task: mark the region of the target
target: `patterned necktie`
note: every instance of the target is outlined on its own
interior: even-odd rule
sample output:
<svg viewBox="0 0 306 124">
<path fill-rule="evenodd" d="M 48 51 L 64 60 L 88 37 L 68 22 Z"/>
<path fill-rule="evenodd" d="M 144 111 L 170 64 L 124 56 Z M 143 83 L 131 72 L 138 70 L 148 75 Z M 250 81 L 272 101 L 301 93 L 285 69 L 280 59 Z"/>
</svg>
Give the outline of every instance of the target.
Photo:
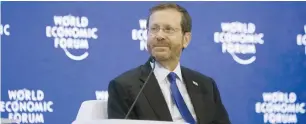
<svg viewBox="0 0 306 124">
<path fill-rule="evenodd" d="M 170 84 L 171 94 L 177 107 L 183 118 L 186 122 L 191 124 L 195 124 L 195 121 L 192 116 L 186 105 L 182 96 L 176 84 L 176 74 L 173 72 L 171 72 L 168 76 L 168 78 L 170 82 Z"/>
</svg>

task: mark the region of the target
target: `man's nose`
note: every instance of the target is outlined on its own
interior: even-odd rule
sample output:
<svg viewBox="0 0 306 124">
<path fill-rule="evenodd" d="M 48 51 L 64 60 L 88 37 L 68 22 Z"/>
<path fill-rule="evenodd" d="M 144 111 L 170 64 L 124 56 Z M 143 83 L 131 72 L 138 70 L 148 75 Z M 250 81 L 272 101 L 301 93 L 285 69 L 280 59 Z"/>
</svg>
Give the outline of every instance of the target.
<svg viewBox="0 0 306 124">
<path fill-rule="evenodd" d="M 160 31 L 156 32 L 156 38 L 159 42 L 160 41 L 165 39 L 165 34 L 162 30 L 158 30 Z"/>
</svg>

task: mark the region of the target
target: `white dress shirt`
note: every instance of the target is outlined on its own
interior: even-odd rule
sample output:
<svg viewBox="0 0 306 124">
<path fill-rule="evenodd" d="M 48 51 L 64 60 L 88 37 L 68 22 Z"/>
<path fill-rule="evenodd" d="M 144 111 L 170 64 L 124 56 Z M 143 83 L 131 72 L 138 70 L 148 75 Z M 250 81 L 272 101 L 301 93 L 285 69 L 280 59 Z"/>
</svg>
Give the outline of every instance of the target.
<svg viewBox="0 0 306 124">
<path fill-rule="evenodd" d="M 156 63 L 155 67 L 154 74 L 155 75 L 162 92 L 164 96 L 172 118 L 174 122 L 185 122 L 180 113 L 175 103 L 172 99 L 170 87 L 170 83 L 167 76 L 170 72 L 169 70 L 165 68 L 157 62 L 154 63 Z M 178 63 L 178 64 L 174 71 L 173 72 L 177 75 L 176 82 L 176 83 L 188 109 L 192 115 L 195 120 L 196 120 L 196 115 L 194 111 L 194 109 L 189 96 L 184 82 L 182 76 L 181 72 L 180 63 Z M 151 63 L 151 67 L 153 68 L 153 63 Z"/>
</svg>

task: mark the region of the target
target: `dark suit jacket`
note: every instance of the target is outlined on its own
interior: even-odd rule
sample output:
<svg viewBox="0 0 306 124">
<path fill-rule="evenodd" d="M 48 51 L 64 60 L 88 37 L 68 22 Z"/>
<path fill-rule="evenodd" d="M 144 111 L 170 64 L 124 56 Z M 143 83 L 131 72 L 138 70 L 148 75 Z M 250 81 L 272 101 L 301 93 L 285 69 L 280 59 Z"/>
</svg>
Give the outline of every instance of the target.
<svg viewBox="0 0 306 124">
<path fill-rule="evenodd" d="M 189 95 L 195 111 L 197 118 L 197 124 L 230 124 L 228 114 L 221 101 L 220 95 L 217 87 L 213 79 L 209 77 L 203 75 L 198 72 L 189 69 L 181 66 L 182 75 Z M 149 74 L 152 69 L 148 60 L 145 64 L 138 67 L 130 70 L 122 74 L 111 81 L 108 88 L 109 95 L 108 102 L 108 115 L 109 119 L 123 119 L 128 111 Z M 149 81 L 141 94 L 132 111 L 130 115 L 129 114 L 129 119 L 149 120 L 172 121 L 172 118 L 163 95 L 156 79 L 154 73 L 153 73 L 148 81 Z M 199 86 L 193 85 L 193 81 L 197 82 Z"/>
</svg>

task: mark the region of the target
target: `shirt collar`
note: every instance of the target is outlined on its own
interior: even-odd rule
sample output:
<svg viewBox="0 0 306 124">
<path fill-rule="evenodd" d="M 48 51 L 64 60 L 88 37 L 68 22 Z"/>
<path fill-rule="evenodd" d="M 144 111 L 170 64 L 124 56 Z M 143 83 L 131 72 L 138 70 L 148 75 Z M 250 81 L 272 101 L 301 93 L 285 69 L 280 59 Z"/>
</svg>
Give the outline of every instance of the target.
<svg viewBox="0 0 306 124">
<path fill-rule="evenodd" d="M 154 73 L 157 78 L 158 82 L 160 82 L 166 79 L 167 79 L 167 77 L 170 72 L 168 69 L 164 68 L 161 64 L 156 61 L 155 62 L 155 66 Z M 180 81 L 182 81 L 182 77 L 181 70 L 180 61 L 176 67 L 173 72 L 175 73 Z M 153 64 L 154 63 L 150 62 L 152 68 L 153 68 Z"/>
</svg>

